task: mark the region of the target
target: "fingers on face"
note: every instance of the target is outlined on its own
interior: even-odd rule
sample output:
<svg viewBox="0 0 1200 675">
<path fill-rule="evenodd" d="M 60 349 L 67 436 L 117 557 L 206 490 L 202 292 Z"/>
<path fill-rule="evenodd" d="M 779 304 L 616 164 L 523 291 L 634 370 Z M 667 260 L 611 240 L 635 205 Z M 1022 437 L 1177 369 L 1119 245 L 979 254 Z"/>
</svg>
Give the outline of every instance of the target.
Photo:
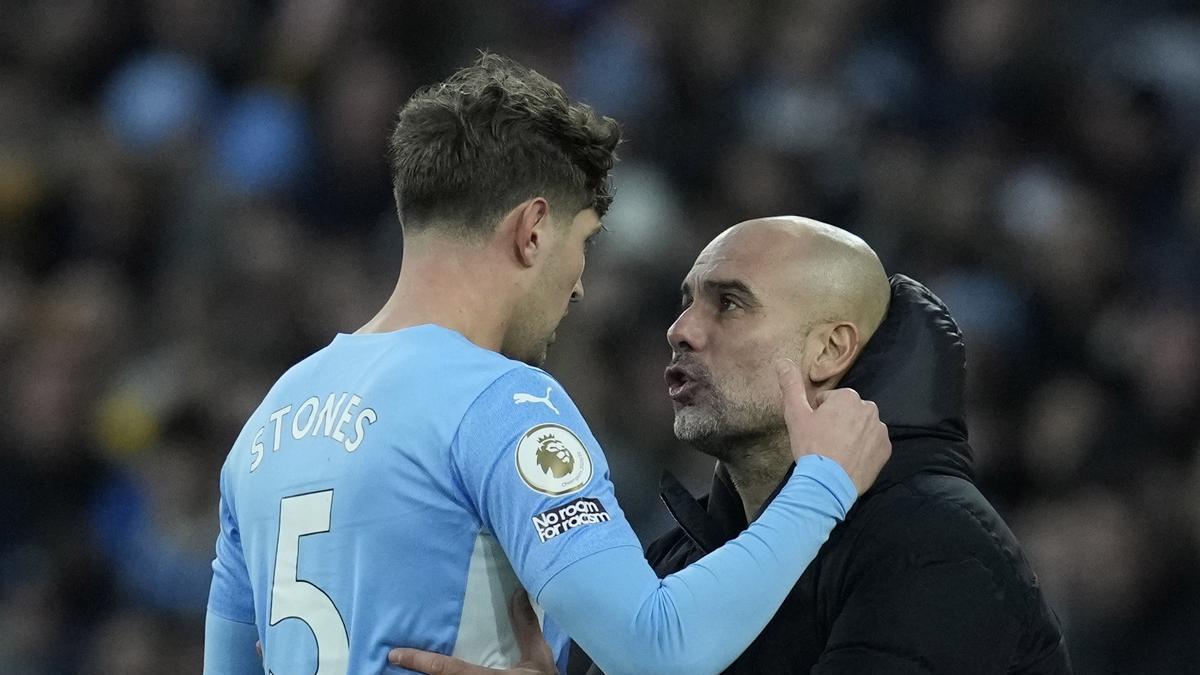
<svg viewBox="0 0 1200 675">
<path fill-rule="evenodd" d="M 797 365 L 789 359 L 777 359 L 774 364 L 783 398 L 785 421 L 791 422 L 795 420 L 795 414 L 812 411 L 805 382 Z"/>
<path fill-rule="evenodd" d="M 819 406 L 829 402 L 833 402 L 841 405 L 845 405 L 861 400 L 858 394 L 855 390 L 847 388 L 837 388 L 839 389 L 824 390 L 817 393 L 815 397 Z"/>
</svg>

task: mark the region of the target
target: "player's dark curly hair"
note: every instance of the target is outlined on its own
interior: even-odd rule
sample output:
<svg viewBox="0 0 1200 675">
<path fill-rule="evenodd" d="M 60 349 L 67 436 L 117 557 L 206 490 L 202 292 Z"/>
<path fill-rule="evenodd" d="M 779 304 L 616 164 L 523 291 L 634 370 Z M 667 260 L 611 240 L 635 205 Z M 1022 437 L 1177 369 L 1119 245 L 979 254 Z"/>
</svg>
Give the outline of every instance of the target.
<svg viewBox="0 0 1200 675">
<path fill-rule="evenodd" d="M 603 216 L 613 199 L 609 173 L 616 160 L 615 151 L 620 139 L 620 130 L 614 119 L 598 116 L 589 106 L 570 102 L 561 87 L 542 75 L 502 56 L 483 53 L 475 63 L 454 73 L 449 79 L 416 92 L 401 110 L 389 144 L 394 189 L 401 223 L 408 232 L 439 226 L 465 236 L 484 236 L 504 214 L 526 199 L 544 195 L 553 210 L 569 222 L 576 212 L 591 207 Z"/>
</svg>

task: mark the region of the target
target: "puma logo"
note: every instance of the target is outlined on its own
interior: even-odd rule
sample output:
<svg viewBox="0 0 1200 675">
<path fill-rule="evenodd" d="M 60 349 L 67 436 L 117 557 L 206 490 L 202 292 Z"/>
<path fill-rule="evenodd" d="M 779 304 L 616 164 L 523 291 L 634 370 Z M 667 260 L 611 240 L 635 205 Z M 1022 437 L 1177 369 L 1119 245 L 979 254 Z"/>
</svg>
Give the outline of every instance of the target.
<svg viewBox="0 0 1200 675">
<path fill-rule="evenodd" d="M 537 397 L 531 394 L 525 393 L 520 393 L 514 394 L 513 398 L 514 404 L 533 403 L 543 403 L 556 414 L 561 414 L 550 400 L 550 394 L 553 387 L 548 387 L 544 397 Z"/>
</svg>

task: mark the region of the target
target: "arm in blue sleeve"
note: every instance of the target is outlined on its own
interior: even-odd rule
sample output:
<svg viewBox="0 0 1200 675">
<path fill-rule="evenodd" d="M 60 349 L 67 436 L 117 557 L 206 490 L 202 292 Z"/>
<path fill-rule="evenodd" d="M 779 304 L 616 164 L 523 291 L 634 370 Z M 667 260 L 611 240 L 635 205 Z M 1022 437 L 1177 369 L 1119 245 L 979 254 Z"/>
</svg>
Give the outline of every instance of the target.
<svg viewBox="0 0 1200 675">
<path fill-rule="evenodd" d="M 204 674 L 236 674 L 263 673 L 263 665 L 254 648 L 259 637 L 256 629 L 252 589 L 241 543 L 241 538 L 226 482 L 227 474 L 224 467 L 221 474 L 221 498 L 219 504 L 219 531 L 216 544 L 216 554 L 212 564 L 213 574 L 205 626 Z"/>
<path fill-rule="evenodd" d="M 258 639 L 257 629 L 253 623 L 247 624 L 226 619 L 210 611 L 206 615 L 203 675 L 262 675 L 263 665 L 255 646 Z"/>
<path fill-rule="evenodd" d="M 215 556 L 212 564 L 213 576 L 210 588 L 208 607 L 209 612 L 237 622 L 254 624 L 255 618 L 252 588 L 241 542 L 241 535 L 226 482 L 226 472 L 223 468 L 221 475 L 221 497 L 219 503 L 219 530 L 215 548 Z"/>
<path fill-rule="evenodd" d="M 636 547 L 617 547 L 597 552 L 566 567 L 543 586 L 537 600 L 606 673 L 717 673 L 729 665 L 763 629 L 814 557 L 838 521 L 842 520 L 858 494 L 851 480 L 837 463 L 824 457 L 808 456 L 800 459 L 791 478 L 763 514 L 742 535 L 677 573 L 658 580 Z"/>
</svg>

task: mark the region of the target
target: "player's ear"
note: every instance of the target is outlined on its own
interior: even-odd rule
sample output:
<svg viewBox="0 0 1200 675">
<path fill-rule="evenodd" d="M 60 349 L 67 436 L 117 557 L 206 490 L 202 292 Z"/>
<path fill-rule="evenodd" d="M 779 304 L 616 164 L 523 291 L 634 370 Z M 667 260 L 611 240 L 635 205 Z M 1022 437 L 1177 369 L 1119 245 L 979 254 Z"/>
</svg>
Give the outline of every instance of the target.
<svg viewBox="0 0 1200 675">
<path fill-rule="evenodd" d="M 809 378 L 814 384 L 819 385 L 840 379 L 853 363 L 859 351 L 860 340 L 859 331 L 854 324 L 847 322 L 838 322 L 815 326 L 809 334 L 805 352 L 813 354 L 807 370 Z"/>
<path fill-rule="evenodd" d="M 512 241 L 517 260 L 523 267 L 532 267 L 544 248 L 547 231 L 550 225 L 549 208 L 546 198 L 536 197 L 519 204 L 505 219 L 511 221 Z"/>
</svg>

